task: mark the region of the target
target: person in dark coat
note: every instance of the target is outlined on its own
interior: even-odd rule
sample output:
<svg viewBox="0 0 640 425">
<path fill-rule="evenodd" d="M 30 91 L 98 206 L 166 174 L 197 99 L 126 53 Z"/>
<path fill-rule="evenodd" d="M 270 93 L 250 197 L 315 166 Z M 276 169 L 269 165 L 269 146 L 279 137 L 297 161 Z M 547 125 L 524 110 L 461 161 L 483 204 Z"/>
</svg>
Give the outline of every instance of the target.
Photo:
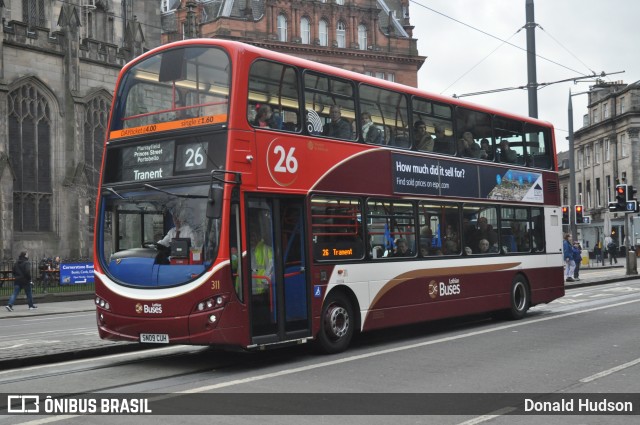
<svg viewBox="0 0 640 425">
<path fill-rule="evenodd" d="M 14 291 L 9 300 L 6 309 L 11 312 L 16 299 L 22 289 L 24 289 L 27 299 L 29 310 L 33 310 L 37 308 L 34 304 L 33 301 L 31 285 L 32 284 L 31 279 L 30 263 L 28 261 L 28 253 L 24 251 L 20 253 L 18 260 L 14 265 L 12 270 L 14 278 Z"/>
<path fill-rule="evenodd" d="M 563 254 L 563 258 L 566 264 L 565 269 L 565 278 L 566 282 L 574 282 L 574 278 L 575 262 L 573 254 L 572 239 L 572 235 L 569 233 L 565 233 L 563 243 L 563 248 L 562 250 Z"/>
<path fill-rule="evenodd" d="M 614 261 L 616 265 L 617 263 L 617 252 L 618 248 L 616 243 L 613 239 L 607 244 L 607 249 L 609 256 L 610 265 L 612 265 Z"/>
<path fill-rule="evenodd" d="M 577 241 L 573 243 L 573 249 L 572 247 L 575 266 L 574 273 L 573 278 L 574 276 L 574 280 L 579 281 L 579 274 L 580 266 L 582 261 L 582 257 L 581 253 L 582 249 L 579 243 Z"/>
<path fill-rule="evenodd" d="M 346 140 L 352 140 L 352 132 L 351 125 L 346 119 L 342 118 L 341 113 L 341 109 L 339 105 L 332 105 L 330 109 L 330 114 L 331 122 L 324 125 L 323 134 L 326 136 L 338 138 Z"/>
</svg>

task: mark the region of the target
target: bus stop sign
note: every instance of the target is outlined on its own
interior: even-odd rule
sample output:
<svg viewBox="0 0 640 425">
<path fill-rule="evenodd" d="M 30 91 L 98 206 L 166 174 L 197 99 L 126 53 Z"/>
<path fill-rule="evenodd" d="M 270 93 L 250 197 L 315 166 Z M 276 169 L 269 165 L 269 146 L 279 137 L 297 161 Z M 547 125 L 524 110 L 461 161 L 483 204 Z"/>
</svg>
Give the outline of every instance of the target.
<svg viewBox="0 0 640 425">
<path fill-rule="evenodd" d="M 92 262 L 88 263 L 64 263 L 60 264 L 60 284 L 63 285 L 94 283 L 94 265 Z"/>
</svg>

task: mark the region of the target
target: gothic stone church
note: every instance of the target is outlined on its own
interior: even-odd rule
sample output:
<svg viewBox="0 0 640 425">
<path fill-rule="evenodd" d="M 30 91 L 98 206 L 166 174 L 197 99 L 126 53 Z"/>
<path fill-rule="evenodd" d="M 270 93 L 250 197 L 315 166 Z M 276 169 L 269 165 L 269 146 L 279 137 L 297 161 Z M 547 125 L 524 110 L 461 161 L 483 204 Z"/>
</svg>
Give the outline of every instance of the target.
<svg viewBox="0 0 640 425">
<path fill-rule="evenodd" d="M 60 256 L 64 258 L 91 258 L 93 223 L 96 193 L 107 119 L 114 85 L 119 71 L 125 62 L 160 43 L 160 18 L 159 3 L 151 1 L 101 0 L 0 0 L 2 27 L 0 34 L 0 215 L 0 259 L 16 258 L 20 250 L 29 250 L 31 258 Z"/>
</svg>

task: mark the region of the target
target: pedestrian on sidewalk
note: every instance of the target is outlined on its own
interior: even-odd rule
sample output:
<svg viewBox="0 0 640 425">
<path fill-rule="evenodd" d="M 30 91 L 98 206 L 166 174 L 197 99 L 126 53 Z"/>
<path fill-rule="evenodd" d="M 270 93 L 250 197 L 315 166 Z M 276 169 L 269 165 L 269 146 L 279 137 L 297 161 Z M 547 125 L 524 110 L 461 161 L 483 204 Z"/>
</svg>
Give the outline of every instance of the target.
<svg viewBox="0 0 640 425">
<path fill-rule="evenodd" d="M 21 290 L 24 289 L 27 299 L 29 310 L 33 310 L 37 308 L 34 304 L 32 294 L 31 267 L 28 261 L 28 254 L 26 251 L 22 251 L 19 256 L 18 260 L 14 265 L 12 271 L 14 278 L 14 291 L 10 298 L 6 307 L 9 312 L 13 311 L 13 306 L 18 295 Z"/>
<path fill-rule="evenodd" d="M 566 282 L 573 282 L 574 280 L 573 276 L 575 267 L 575 262 L 573 254 L 573 249 L 571 241 L 572 237 L 570 233 L 565 233 L 564 237 L 563 246 L 563 258 L 565 262 L 565 278 Z"/>
<path fill-rule="evenodd" d="M 573 276 L 575 281 L 579 281 L 579 271 L 582 260 L 582 255 L 581 253 L 582 249 L 578 241 L 574 242 L 572 250 L 573 250 L 573 258 L 575 263 L 575 267 Z"/>
<path fill-rule="evenodd" d="M 602 247 L 601 242 L 602 241 L 598 240 L 594 248 L 594 255 L 596 262 L 596 264 L 601 263 L 604 265 L 604 261 L 602 253 Z"/>
<path fill-rule="evenodd" d="M 611 266 L 613 262 L 618 263 L 617 260 L 617 250 L 618 248 L 616 242 L 612 239 L 607 246 L 607 250 L 609 255 L 609 261 Z"/>
</svg>

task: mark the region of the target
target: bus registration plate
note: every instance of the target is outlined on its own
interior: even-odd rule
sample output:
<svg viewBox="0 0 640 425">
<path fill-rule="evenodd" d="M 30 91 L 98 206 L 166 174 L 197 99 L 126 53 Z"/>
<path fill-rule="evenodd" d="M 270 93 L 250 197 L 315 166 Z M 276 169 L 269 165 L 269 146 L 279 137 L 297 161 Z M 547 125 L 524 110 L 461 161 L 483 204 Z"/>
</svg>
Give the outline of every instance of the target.
<svg viewBox="0 0 640 425">
<path fill-rule="evenodd" d="M 167 344 L 169 343 L 169 339 L 168 334 L 151 334 L 144 333 L 140 334 L 140 342 L 143 343 L 148 343 Z"/>
</svg>

